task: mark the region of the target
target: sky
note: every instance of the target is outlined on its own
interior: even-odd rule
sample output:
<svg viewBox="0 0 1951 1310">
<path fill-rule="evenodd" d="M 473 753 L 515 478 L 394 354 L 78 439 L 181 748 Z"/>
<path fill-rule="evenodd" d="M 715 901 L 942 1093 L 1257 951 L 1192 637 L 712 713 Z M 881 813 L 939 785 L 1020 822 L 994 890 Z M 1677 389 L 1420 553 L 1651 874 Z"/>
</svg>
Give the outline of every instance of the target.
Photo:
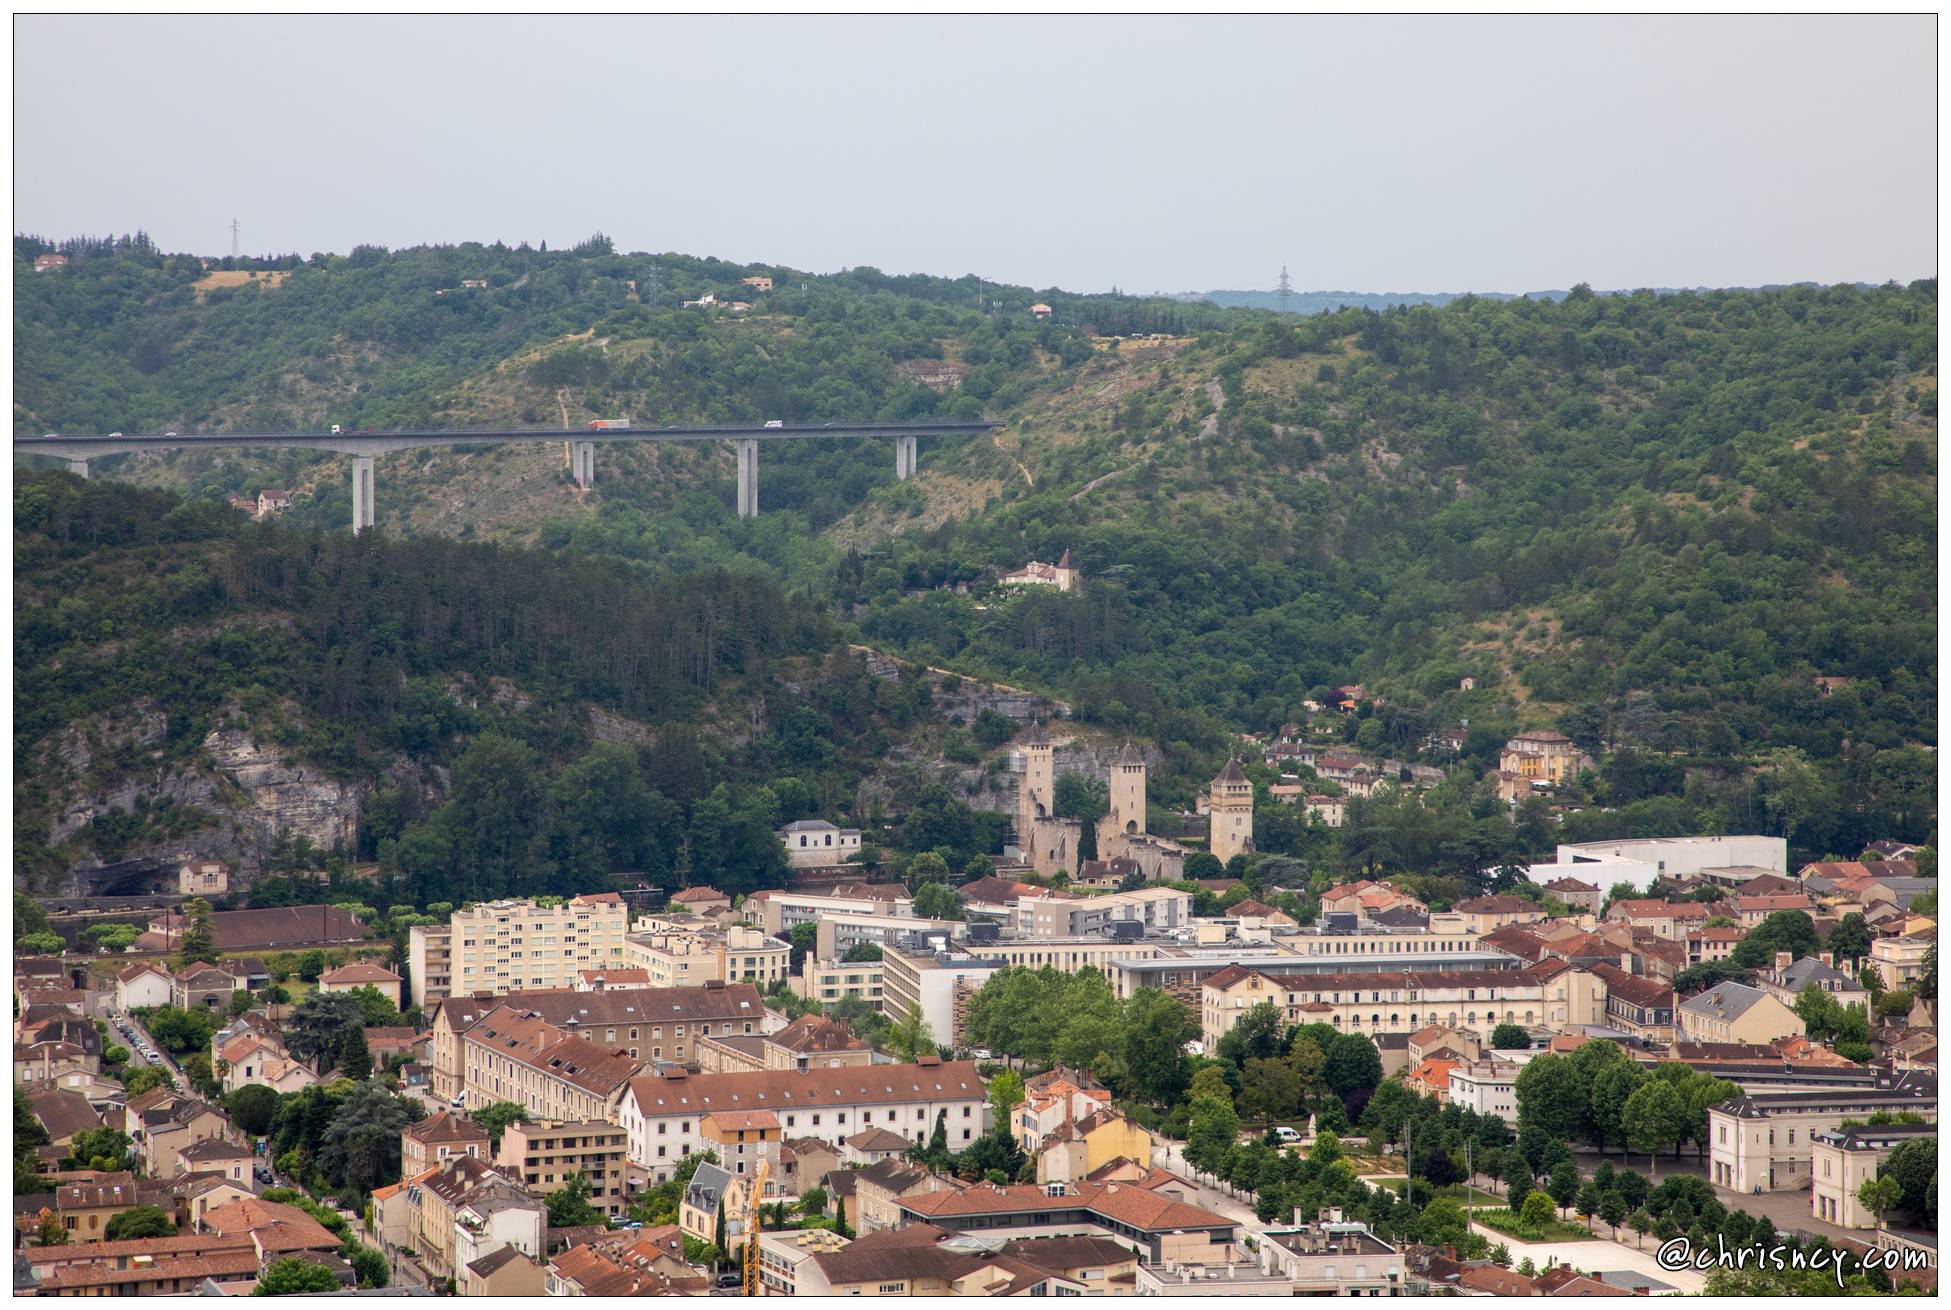
<svg viewBox="0 0 1951 1310">
<path fill-rule="evenodd" d="M 671 251 L 822 272 L 861 265 L 1091 292 L 1267 288 L 1285 265 L 1297 290 L 1439 292 L 1908 280 L 1937 273 L 1935 17 L 914 18 L 52 17 L 15 18 L 15 230 L 53 237 L 145 230 L 165 249 L 227 254 L 233 217 L 247 254 L 476 241 L 571 243 L 602 230 L 624 251 Z"/>
</svg>

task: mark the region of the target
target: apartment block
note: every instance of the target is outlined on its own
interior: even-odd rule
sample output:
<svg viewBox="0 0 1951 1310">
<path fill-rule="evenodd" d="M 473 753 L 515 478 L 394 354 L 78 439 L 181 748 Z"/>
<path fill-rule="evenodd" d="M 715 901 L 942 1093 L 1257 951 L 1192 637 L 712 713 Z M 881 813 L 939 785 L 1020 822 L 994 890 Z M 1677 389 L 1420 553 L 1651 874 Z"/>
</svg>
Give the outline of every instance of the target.
<svg viewBox="0 0 1951 1310">
<path fill-rule="evenodd" d="M 451 946 L 452 926 L 448 924 L 416 925 L 409 929 L 408 978 L 411 993 L 410 1002 L 428 1008 L 452 994 Z"/>
<path fill-rule="evenodd" d="M 591 1205 L 609 1215 L 622 1214 L 628 1206 L 625 1182 L 628 1138 L 621 1126 L 603 1119 L 570 1122 L 514 1123 L 506 1127 L 494 1162 L 505 1171 L 519 1175 L 533 1194 L 542 1197 L 566 1185 L 571 1175 L 580 1174 L 589 1184 Z"/>
<path fill-rule="evenodd" d="M 801 975 L 793 981 L 794 990 L 805 999 L 827 1007 L 849 998 L 856 998 L 880 1008 L 883 991 L 883 965 L 882 961 L 862 962 L 831 962 L 819 960 L 809 953 L 802 965 Z"/>
<path fill-rule="evenodd" d="M 551 906 L 532 901 L 505 900 L 475 905 L 453 914 L 449 943 L 451 992 L 460 994 L 572 988 L 583 970 L 625 962 L 626 906 L 615 892 L 576 897 Z"/>
</svg>

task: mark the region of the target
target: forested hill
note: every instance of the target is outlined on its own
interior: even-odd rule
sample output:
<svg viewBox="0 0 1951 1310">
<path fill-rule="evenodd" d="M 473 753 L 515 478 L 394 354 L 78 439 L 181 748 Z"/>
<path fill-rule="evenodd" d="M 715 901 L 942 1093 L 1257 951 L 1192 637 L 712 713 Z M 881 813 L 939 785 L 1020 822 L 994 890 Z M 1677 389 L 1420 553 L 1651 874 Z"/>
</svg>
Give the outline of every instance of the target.
<svg viewBox="0 0 1951 1310">
<path fill-rule="evenodd" d="M 1477 769 L 1512 728 L 1552 726 L 1628 766 L 1589 799 L 1640 829 L 1768 827 L 1818 852 L 1881 836 L 1928 837 L 1935 821 L 1936 284 L 1520 299 L 1297 316 L 856 271 L 828 278 L 684 257 L 457 247 L 284 261 L 285 280 L 226 289 L 203 266 L 131 246 L 79 252 L 65 271 L 31 274 L 32 241 L 17 242 L 18 431 L 186 424 L 572 422 L 629 412 L 640 422 L 988 415 L 1005 421 L 994 439 L 924 445 L 918 478 L 895 484 L 890 451 L 864 443 L 765 452 L 757 521 L 732 517 L 730 455 L 710 448 L 600 453 L 596 490 L 577 492 L 553 450 L 415 452 L 382 462 L 381 531 L 498 538 L 627 559 L 651 577 L 716 566 L 767 573 L 870 645 L 1064 697 L 1085 721 L 1158 742 L 1164 797 L 1183 802 L 1229 731 L 1271 729 L 1334 686 L 1361 681 L 1385 703 L 1348 726 L 1358 745 L 1410 753 L 1430 729 L 1469 719 Z M 336 530 L 350 515 L 338 461 L 134 458 L 104 472 L 206 495 L 295 487 L 295 522 Z M 1077 595 L 988 593 L 995 572 L 1071 550 L 1086 579 Z"/>
<path fill-rule="evenodd" d="M 756 574 L 710 570 L 647 581 L 621 562 L 568 559 L 484 544 L 304 532 L 156 491 L 51 473 L 22 475 L 15 489 L 15 872 L 18 886 L 55 889 L 68 869 L 195 851 L 228 859 L 250 874 L 316 868 L 322 852 L 380 863 L 379 883 L 350 893 L 385 904 L 597 889 L 619 870 L 667 887 L 681 862 L 688 878 L 739 891 L 784 874 L 776 825 L 819 813 L 878 811 L 863 782 L 941 746 L 946 729 L 926 678 L 877 674 L 837 645 L 837 630 L 812 606 Z M 986 848 L 997 834 L 968 838 L 965 808 L 953 836 Z M 279 904 L 276 882 L 253 893 L 257 903 Z"/>
</svg>

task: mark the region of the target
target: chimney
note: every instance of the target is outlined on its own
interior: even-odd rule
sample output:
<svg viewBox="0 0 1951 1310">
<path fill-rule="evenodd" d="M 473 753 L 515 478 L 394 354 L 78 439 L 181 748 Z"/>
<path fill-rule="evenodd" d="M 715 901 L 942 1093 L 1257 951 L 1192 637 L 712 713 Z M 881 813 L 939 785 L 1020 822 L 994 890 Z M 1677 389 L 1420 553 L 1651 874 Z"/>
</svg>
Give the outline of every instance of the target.
<svg viewBox="0 0 1951 1310">
<path fill-rule="evenodd" d="M 1774 956 L 1776 973 L 1784 970 L 1793 962 L 1793 953 L 1786 951 L 1777 951 Z"/>
</svg>

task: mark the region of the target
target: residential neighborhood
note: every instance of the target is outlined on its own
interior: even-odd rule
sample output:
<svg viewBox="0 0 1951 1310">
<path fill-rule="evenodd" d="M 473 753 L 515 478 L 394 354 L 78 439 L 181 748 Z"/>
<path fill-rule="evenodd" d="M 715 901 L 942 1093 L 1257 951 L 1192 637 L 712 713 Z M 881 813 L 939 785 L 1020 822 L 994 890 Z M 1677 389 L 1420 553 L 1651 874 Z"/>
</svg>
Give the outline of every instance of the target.
<svg viewBox="0 0 1951 1310">
<path fill-rule="evenodd" d="M 44 1294 L 231 1292 L 270 1282 L 549 1296 L 752 1294 L 1162 1295 L 1630 1294 L 1701 1291 L 1703 1276 L 1654 1263 L 1646 1239 L 1684 1231 L 1680 1214 L 1870 1252 L 1928 1250 L 1936 1143 L 1935 880 L 1917 872 L 1919 854 L 1791 867 L 1780 839 L 1707 837 L 1576 851 L 1450 902 L 1389 876 L 1279 884 L 1288 863 L 1251 853 L 1254 787 L 1235 764 L 1213 781 L 1211 812 L 1225 817 L 1236 787 L 1242 824 L 1214 830 L 1239 878 L 1149 880 L 1141 853 L 1111 879 L 1052 865 L 1077 833 L 1048 814 L 1050 737 L 1028 733 L 1016 829 L 1029 835 L 944 898 L 940 883 L 879 881 L 860 863 L 861 833 L 804 821 L 777 831 L 790 885 L 737 897 L 698 885 L 651 904 L 614 893 L 486 901 L 383 924 L 365 907 L 218 910 L 196 897 L 128 934 L 127 956 L 20 958 L 15 964 L 17 1126 L 27 1131 L 15 1220 L 31 1289 Z M 1129 745 L 1116 759 L 1098 852 L 1142 850 L 1145 765 Z M 349 1156 L 337 1141 L 382 1133 L 392 1144 Z"/>
</svg>

